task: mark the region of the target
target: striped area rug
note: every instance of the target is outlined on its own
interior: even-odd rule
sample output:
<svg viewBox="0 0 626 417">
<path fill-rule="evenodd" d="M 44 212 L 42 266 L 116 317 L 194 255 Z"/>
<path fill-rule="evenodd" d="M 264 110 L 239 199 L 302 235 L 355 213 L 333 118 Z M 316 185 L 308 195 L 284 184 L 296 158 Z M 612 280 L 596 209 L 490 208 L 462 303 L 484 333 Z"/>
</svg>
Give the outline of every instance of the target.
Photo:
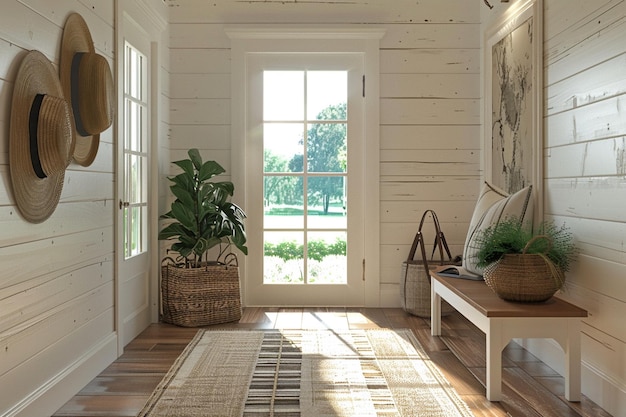
<svg viewBox="0 0 626 417">
<path fill-rule="evenodd" d="M 157 388 L 142 411 L 139 417 L 226 417 L 231 416 L 260 417 L 411 416 L 439 417 L 472 416 L 468 408 L 428 357 L 410 330 L 334 330 L 200 330 Z"/>
</svg>

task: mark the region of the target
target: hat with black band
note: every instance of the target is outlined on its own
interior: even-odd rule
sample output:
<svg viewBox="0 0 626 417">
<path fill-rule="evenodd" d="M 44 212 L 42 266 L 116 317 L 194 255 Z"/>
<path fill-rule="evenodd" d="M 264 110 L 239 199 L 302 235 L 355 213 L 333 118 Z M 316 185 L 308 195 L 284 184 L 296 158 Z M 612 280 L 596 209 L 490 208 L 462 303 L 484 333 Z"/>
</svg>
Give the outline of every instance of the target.
<svg viewBox="0 0 626 417">
<path fill-rule="evenodd" d="M 93 41 L 87 25 L 82 16 L 77 13 L 72 13 L 66 20 L 62 39 L 60 63 L 60 79 L 63 90 L 72 112 L 72 126 L 75 131 L 76 141 L 73 153 L 73 159 L 82 166 L 89 166 L 94 161 L 99 147 L 100 133 L 106 130 L 112 124 L 114 111 L 113 86 L 113 80 L 110 68 L 105 57 L 95 52 Z"/>
<path fill-rule="evenodd" d="M 13 91 L 10 124 L 9 149 L 9 161 L 13 193 L 18 209 L 25 219 L 33 223 L 39 223 L 49 218 L 57 207 L 62 191 L 67 163 L 73 149 L 74 137 L 71 125 L 71 113 L 66 101 L 56 72 L 52 64 L 40 51 L 29 51 L 23 59 L 18 70 Z"/>
</svg>

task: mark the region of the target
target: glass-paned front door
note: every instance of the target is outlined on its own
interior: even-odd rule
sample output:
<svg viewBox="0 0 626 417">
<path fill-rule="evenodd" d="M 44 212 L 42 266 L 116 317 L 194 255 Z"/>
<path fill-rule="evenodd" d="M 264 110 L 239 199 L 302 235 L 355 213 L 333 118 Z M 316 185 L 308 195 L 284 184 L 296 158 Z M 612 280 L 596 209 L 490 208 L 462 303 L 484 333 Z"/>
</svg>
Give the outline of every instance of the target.
<svg viewBox="0 0 626 417">
<path fill-rule="evenodd" d="M 303 70 L 293 71 L 263 71 L 263 203 L 264 207 L 263 222 L 263 283 L 307 285 L 326 284 L 347 284 L 347 271 L 348 203 L 347 199 L 348 151 L 347 131 L 348 71 L 317 71 Z"/>
</svg>

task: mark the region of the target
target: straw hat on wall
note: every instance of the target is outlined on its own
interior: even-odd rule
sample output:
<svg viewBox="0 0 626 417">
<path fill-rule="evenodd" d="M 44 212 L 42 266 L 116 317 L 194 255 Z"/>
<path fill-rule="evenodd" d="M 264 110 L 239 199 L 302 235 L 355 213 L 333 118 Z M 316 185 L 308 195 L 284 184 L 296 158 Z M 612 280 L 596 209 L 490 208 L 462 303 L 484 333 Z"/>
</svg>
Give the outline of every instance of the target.
<svg viewBox="0 0 626 417">
<path fill-rule="evenodd" d="M 69 107 L 63 96 L 63 92 L 56 72 L 50 61 L 39 51 L 30 51 L 21 62 L 13 91 L 10 124 L 9 151 L 11 179 L 14 197 L 19 210 L 25 219 L 34 223 L 39 223 L 49 218 L 57 207 L 62 190 L 67 162 L 71 157 L 74 138 L 71 126 L 71 116 Z"/>
<path fill-rule="evenodd" d="M 114 111 L 114 90 L 112 74 L 106 59 L 102 56 L 96 53 L 89 29 L 81 15 L 74 13 L 67 18 L 62 38 L 60 65 L 60 80 L 66 99 L 70 105 L 73 114 L 72 126 L 76 136 L 75 148 L 73 152 L 73 159 L 82 166 L 89 166 L 95 158 L 98 150 L 100 133 L 106 130 L 112 123 Z"/>
</svg>

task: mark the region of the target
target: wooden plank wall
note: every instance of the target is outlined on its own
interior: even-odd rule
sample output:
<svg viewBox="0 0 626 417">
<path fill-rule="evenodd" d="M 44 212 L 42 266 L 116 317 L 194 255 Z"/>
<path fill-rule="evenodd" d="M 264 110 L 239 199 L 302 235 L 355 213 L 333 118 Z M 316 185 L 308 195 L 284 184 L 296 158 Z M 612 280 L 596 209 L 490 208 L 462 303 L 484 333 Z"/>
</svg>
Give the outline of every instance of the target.
<svg viewBox="0 0 626 417">
<path fill-rule="evenodd" d="M 480 113 L 479 10 L 476 4 L 463 0 L 427 1 L 393 0 L 244 2 L 221 0 L 208 2 L 201 0 L 168 0 L 171 10 L 171 158 L 183 157 L 189 147 L 195 146 L 230 170 L 230 42 L 223 32 L 227 25 L 270 25 L 275 24 L 369 26 L 386 29 L 380 48 L 380 119 L 380 150 L 381 306 L 399 306 L 400 263 L 406 258 L 422 212 L 426 209 L 436 209 L 454 253 L 460 254 L 480 183 Z"/>
<path fill-rule="evenodd" d="M 13 85 L 19 64 L 26 51 L 32 49 L 40 50 L 58 67 L 62 32 L 66 17 L 72 11 L 80 12 L 89 26 L 97 51 L 108 59 L 112 69 L 114 56 L 113 1 L 97 2 L 63 1 L 59 2 L 6 0 L 3 4 L 0 16 L 0 50 L 2 65 L 0 80 L 2 84 L 0 107 L 0 171 L 3 185 L 0 189 L 0 203 L 2 230 L 0 237 L 0 364 L 0 413 L 16 411 L 49 381 L 53 381 L 81 360 L 97 360 L 91 366 L 98 369 L 117 356 L 114 333 L 113 276 L 113 128 L 102 133 L 99 154 L 91 167 L 83 168 L 73 163 L 67 169 L 61 201 L 54 214 L 44 223 L 34 225 L 23 220 L 13 202 L 10 185 L 8 151 L 8 137 Z"/>
<path fill-rule="evenodd" d="M 70 12 L 80 12 L 89 27 L 97 52 L 106 57 L 113 71 L 115 67 L 114 0 L 3 0 L 0 15 L 0 278 L 0 415 L 50 415 L 118 356 L 115 324 L 114 239 L 114 171 L 115 151 L 113 126 L 101 134 L 98 155 L 90 167 L 82 167 L 72 162 L 67 169 L 60 203 L 50 219 L 37 225 L 24 221 L 14 204 L 9 173 L 9 127 L 13 86 L 19 64 L 27 51 L 33 49 L 42 51 L 58 70 L 62 32 L 66 19 Z M 165 21 L 167 9 L 161 0 L 144 0 L 160 6 Z"/>
<path fill-rule="evenodd" d="M 591 315 L 584 322 L 582 339 L 583 371 L 583 392 L 613 415 L 626 417 L 626 323 L 623 319 L 626 314 L 626 249 L 623 242 L 626 231 L 626 188 L 625 184 L 626 164 L 626 114 L 624 110 L 626 101 L 626 0 L 544 0 L 544 155 L 545 217 L 567 225 L 573 231 L 580 250 L 578 261 L 567 277 L 568 281 L 563 297 L 587 309 Z M 528 346 L 539 356 L 556 369 L 562 369 L 560 352 L 554 345 L 543 342 L 528 342 Z M 482 21 L 486 24 L 505 10 L 506 5 L 500 5 L 492 11 L 483 10 Z"/>
</svg>

